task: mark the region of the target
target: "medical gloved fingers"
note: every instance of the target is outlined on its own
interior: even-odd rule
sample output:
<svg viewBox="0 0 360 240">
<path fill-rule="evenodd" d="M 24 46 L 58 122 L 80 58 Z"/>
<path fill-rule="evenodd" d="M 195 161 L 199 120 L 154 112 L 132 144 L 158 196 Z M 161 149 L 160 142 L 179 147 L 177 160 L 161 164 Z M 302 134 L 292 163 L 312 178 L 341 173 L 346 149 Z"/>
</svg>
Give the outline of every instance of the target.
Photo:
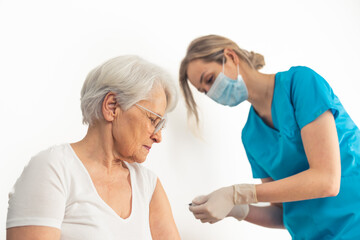
<svg viewBox="0 0 360 240">
<path fill-rule="evenodd" d="M 228 214 L 227 217 L 233 217 L 240 221 L 244 220 L 247 216 L 249 213 L 249 205 L 247 204 L 244 204 L 240 205 L 235 205 L 232 209 Z"/>
<path fill-rule="evenodd" d="M 203 196 L 199 196 L 193 199 L 192 202 L 193 204 L 198 205 L 204 204 L 208 199 L 208 196 L 206 195 L 201 195 Z"/>
<path fill-rule="evenodd" d="M 201 219 L 199 220 L 203 223 L 207 223 L 211 221 L 211 219 L 207 218 L 203 218 L 205 219 Z"/>
<path fill-rule="evenodd" d="M 209 223 L 212 224 L 216 223 L 221 220 L 210 220 Z"/>
<path fill-rule="evenodd" d="M 206 214 L 201 213 L 199 214 L 194 214 L 195 218 L 201 220 L 199 219 L 203 219 L 207 218 L 208 215 Z"/>
<path fill-rule="evenodd" d="M 211 217 L 204 217 L 206 218 L 198 219 L 203 223 L 208 223 L 212 224 L 217 222 L 223 219 L 218 219 Z"/>
<path fill-rule="evenodd" d="M 206 204 L 201 205 L 191 206 L 190 205 L 189 209 L 192 213 L 197 214 L 207 212 L 207 208 Z"/>
<path fill-rule="evenodd" d="M 214 223 L 221 220 L 227 216 L 234 206 L 234 186 L 227 186 L 229 187 L 224 187 L 217 190 L 209 194 L 210 195 L 196 197 L 192 202 L 192 203 L 189 207 L 189 209 L 195 216 L 197 218 L 204 222 Z M 192 205 L 196 203 L 198 205 Z"/>
</svg>

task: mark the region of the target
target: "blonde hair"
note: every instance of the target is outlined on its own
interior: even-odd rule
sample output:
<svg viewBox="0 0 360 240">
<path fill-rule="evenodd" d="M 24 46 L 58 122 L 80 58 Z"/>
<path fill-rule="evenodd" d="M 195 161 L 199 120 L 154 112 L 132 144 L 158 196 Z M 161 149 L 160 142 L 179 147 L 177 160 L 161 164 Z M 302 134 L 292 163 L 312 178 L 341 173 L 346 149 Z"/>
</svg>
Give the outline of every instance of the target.
<svg viewBox="0 0 360 240">
<path fill-rule="evenodd" d="M 224 49 L 227 48 L 232 49 L 236 53 L 239 58 L 245 62 L 252 68 L 258 70 L 262 68 L 265 64 L 263 55 L 253 52 L 249 52 L 245 50 L 240 48 L 236 43 L 229 39 L 221 36 L 215 35 L 208 35 L 197 38 L 192 41 L 188 47 L 186 54 L 180 65 L 179 75 L 180 87 L 185 99 L 186 103 L 188 118 L 194 116 L 198 126 L 199 118 L 196 104 L 192 93 L 189 86 L 187 72 L 188 66 L 191 61 L 199 59 L 203 60 L 205 62 L 217 62 L 220 64 L 222 64 L 224 53 Z"/>
</svg>

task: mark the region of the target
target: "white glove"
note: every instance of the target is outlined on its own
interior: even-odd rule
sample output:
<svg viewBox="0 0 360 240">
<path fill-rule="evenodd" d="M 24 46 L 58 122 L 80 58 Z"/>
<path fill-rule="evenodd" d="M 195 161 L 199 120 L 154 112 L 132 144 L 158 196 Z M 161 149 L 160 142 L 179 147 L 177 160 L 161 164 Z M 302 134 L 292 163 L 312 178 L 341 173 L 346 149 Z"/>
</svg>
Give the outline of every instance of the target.
<svg viewBox="0 0 360 240">
<path fill-rule="evenodd" d="M 194 214 L 195 218 L 200 220 L 204 223 L 208 222 L 210 223 L 214 223 L 225 218 L 234 206 L 233 195 L 233 186 L 221 188 L 205 196 L 200 196 L 193 199 L 192 204 L 188 209 Z"/>
<path fill-rule="evenodd" d="M 221 188 L 209 194 L 210 195 L 196 197 L 192 202 L 193 205 L 190 206 L 189 209 L 194 215 L 198 219 L 205 224 L 205 222 L 214 223 L 221 220 L 227 216 L 233 216 L 238 219 L 244 219 L 248 213 L 248 207 L 244 206 L 240 207 L 234 209 L 234 212 L 229 215 L 230 211 L 234 208 L 234 205 L 245 205 L 257 202 L 255 184 L 238 184 L 233 186 L 225 187 Z M 244 214 L 240 214 L 239 210 L 244 212 Z M 237 216 L 236 211 L 239 215 L 239 218 L 235 216 Z"/>
<path fill-rule="evenodd" d="M 240 205 L 235 205 L 232 209 L 227 216 L 229 217 L 233 217 L 238 220 L 240 221 L 244 220 L 247 216 L 249 212 L 249 205 L 247 204 L 242 204 Z"/>
<path fill-rule="evenodd" d="M 234 194 L 233 198 L 234 202 L 235 205 L 246 204 L 256 203 L 258 202 L 256 193 L 256 189 L 254 184 L 235 184 L 237 185 L 233 185 L 234 190 Z"/>
</svg>

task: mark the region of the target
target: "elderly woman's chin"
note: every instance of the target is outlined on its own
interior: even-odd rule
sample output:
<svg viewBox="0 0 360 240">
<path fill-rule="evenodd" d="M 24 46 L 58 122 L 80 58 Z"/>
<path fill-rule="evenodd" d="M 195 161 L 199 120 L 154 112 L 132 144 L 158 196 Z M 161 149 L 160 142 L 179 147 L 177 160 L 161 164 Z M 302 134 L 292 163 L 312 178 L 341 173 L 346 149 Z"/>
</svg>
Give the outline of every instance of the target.
<svg viewBox="0 0 360 240">
<path fill-rule="evenodd" d="M 145 156 L 144 158 L 138 159 L 136 162 L 140 164 L 144 162 L 145 162 L 146 158 Z"/>
<path fill-rule="evenodd" d="M 129 163 L 138 163 L 140 164 L 146 161 L 146 159 L 149 153 L 149 151 L 145 149 L 146 150 L 142 149 L 141 150 L 134 154 L 130 157 L 125 158 L 124 160 Z"/>
<path fill-rule="evenodd" d="M 148 153 L 144 153 L 146 154 L 143 154 L 140 156 L 134 159 L 136 163 L 142 164 L 141 163 L 145 162 L 148 155 Z"/>
</svg>

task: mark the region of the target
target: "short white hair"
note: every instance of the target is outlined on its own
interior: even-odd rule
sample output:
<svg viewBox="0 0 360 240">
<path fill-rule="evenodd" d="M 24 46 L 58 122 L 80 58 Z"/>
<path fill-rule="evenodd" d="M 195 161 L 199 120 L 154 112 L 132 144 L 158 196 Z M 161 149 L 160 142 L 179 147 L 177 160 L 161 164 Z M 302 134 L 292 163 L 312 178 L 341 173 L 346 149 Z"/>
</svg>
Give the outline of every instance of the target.
<svg viewBox="0 0 360 240">
<path fill-rule="evenodd" d="M 174 82 L 169 74 L 164 70 L 158 66 L 147 61 L 137 56 L 131 55 L 126 55 L 113 58 L 93 69 L 88 75 L 83 85 L 81 92 L 81 107 L 83 118 L 83 123 L 91 125 L 98 120 L 103 119 L 102 108 L 103 100 L 107 93 L 112 92 L 116 93 L 116 99 L 122 110 L 126 111 L 128 109 L 136 103 L 142 100 L 148 100 L 152 90 L 156 87 L 162 87 L 165 91 L 167 103 L 166 112 L 172 111 L 176 106 L 178 99 L 178 93 Z"/>
</svg>

